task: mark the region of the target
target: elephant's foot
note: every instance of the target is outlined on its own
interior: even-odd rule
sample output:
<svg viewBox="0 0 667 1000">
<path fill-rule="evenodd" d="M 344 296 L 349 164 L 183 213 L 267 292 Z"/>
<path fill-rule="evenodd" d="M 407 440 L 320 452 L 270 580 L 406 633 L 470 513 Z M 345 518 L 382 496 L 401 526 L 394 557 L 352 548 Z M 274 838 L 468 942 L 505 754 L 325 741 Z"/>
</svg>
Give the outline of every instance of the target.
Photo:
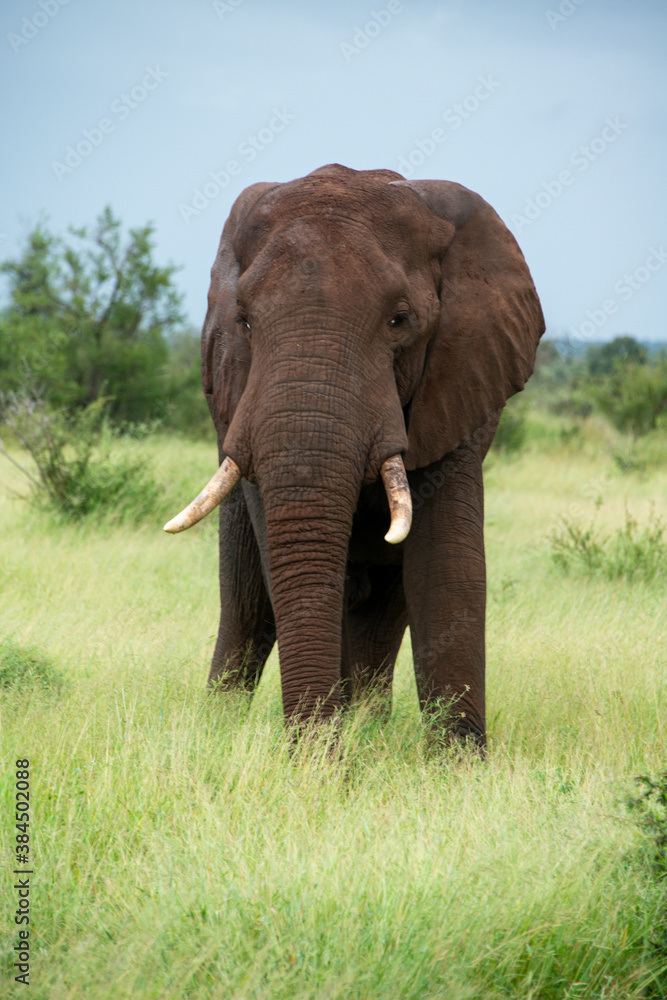
<svg viewBox="0 0 667 1000">
<path fill-rule="evenodd" d="M 487 754 L 487 740 L 484 728 L 465 715 L 454 711 L 447 712 L 437 708 L 433 710 L 426 708 L 422 716 L 426 727 L 427 747 L 436 752 L 443 750 L 460 750 L 465 753 L 471 751 L 486 759 Z"/>
<path fill-rule="evenodd" d="M 226 655 L 220 655 L 216 649 L 209 673 L 207 684 L 208 689 L 213 692 L 236 691 L 252 694 L 258 684 L 267 655 L 258 655 L 264 651 L 258 651 L 253 643 L 249 643 L 244 651 L 239 651 Z"/>
</svg>

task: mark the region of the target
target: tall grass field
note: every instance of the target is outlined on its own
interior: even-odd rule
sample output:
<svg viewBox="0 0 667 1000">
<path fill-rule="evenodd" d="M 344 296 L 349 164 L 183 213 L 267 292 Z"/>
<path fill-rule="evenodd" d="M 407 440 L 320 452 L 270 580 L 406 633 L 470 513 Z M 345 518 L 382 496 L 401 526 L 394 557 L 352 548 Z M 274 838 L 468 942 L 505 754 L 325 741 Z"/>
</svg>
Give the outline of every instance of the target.
<svg viewBox="0 0 667 1000">
<path fill-rule="evenodd" d="M 2 997 L 25 996 L 35 1000 L 305 1000 L 443 998 L 449 1000 L 653 998 L 667 996 L 667 884 L 651 828 L 628 801 L 640 795 L 635 778 L 667 771 L 667 672 L 665 590 L 667 579 L 659 532 L 641 535 L 646 525 L 667 519 L 667 449 L 658 436 L 646 438 L 642 462 L 614 462 L 614 432 L 590 418 L 573 434 L 534 418 L 526 448 L 514 456 L 492 451 L 486 463 L 486 530 L 488 565 L 488 760 L 461 751 L 433 754 L 420 724 L 408 637 L 398 663 L 392 718 L 384 724 L 363 704 L 344 718 L 338 753 L 330 753 L 325 734 L 291 750 L 283 728 L 277 655 L 274 651 L 253 703 L 233 694 L 206 696 L 205 682 L 218 624 L 216 516 L 178 537 L 166 536 L 160 526 L 198 492 L 217 465 L 215 445 L 155 437 L 115 445 L 150 466 L 162 492 L 152 517 L 65 523 L 16 497 L 26 488 L 20 471 L 0 455 L 1 584 L 0 681 L 2 744 Z M 15 982 L 18 892 L 14 885 L 16 760 L 30 760 L 30 986 Z M 576 548 L 621 536 L 630 514 L 639 570 L 602 572 L 576 558 Z M 553 536 L 561 532 L 566 557 L 555 561 Z M 641 548 L 652 549 L 651 573 L 641 569 Z"/>
</svg>

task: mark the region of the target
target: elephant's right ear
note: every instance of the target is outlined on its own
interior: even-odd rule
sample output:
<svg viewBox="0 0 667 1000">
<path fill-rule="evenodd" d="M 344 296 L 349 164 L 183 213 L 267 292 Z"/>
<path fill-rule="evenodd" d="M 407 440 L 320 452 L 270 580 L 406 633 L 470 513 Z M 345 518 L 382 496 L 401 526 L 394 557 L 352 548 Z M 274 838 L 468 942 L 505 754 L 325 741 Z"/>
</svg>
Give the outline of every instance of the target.
<svg viewBox="0 0 667 1000">
<path fill-rule="evenodd" d="M 247 382 L 250 363 L 250 347 L 240 332 L 237 321 L 238 312 L 236 287 L 239 276 L 247 219 L 259 200 L 268 190 L 278 185 L 270 183 L 257 183 L 245 189 L 238 197 L 225 224 L 211 275 L 207 312 L 202 331 L 201 348 L 203 388 L 220 441 L 224 438 Z"/>
<path fill-rule="evenodd" d="M 396 181 L 391 185 L 414 192 L 439 221 L 449 223 L 441 248 L 440 317 L 428 350 L 422 378 L 410 402 L 408 421 L 408 449 L 404 457 L 407 469 L 419 468 L 438 460 L 481 427 L 502 407 L 511 395 L 521 390 L 533 369 L 537 346 L 545 327 L 540 303 L 527 265 L 515 239 L 491 206 L 475 193 L 458 184 L 444 181 Z"/>
</svg>

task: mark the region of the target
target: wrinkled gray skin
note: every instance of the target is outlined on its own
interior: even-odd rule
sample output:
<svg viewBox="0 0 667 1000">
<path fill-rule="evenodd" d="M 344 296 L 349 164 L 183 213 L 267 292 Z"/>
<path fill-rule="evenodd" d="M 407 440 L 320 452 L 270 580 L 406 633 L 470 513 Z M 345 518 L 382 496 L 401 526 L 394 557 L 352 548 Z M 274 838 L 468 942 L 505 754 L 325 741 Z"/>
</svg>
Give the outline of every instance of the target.
<svg viewBox="0 0 667 1000">
<path fill-rule="evenodd" d="M 202 334 L 203 385 L 219 438 L 220 458 L 231 456 L 245 478 L 220 506 L 220 625 L 210 676 L 213 685 L 254 689 L 277 636 L 284 708 L 288 721 L 327 716 L 372 684 L 389 691 L 395 661 L 406 626 L 410 628 L 420 705 L 426 711 L 455 697 L 454 732 L 485 743 L 484 663 L 485 577 L 482 464 L 507 397 L 521 389 L 531 372 L 544 321 L 531 276 L 516 242 L 488 203 L 460 185 L 441 181 L 408 182 L 389 170 L 357 172 L 334 164 L 288 184 L 255 184 L 240 195 L 227 221 L 212 272 L 208 311 Z M 403 544 L 389 545 L 383 538 L 389 524 L 388 503 L 378 472 L 385 458 L 402 453 L 414 500 L 413 527 Z"/>
</svg>

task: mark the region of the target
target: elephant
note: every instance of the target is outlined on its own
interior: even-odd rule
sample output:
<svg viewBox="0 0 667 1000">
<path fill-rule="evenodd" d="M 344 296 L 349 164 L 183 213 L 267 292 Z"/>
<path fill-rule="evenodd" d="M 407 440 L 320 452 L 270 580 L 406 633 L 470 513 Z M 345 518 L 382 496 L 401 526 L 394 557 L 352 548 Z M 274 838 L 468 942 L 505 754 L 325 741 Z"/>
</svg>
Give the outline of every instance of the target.
<svg viewBox="0 0 667 1000">
<path fill-rule="evenodd" d="M 416 684 L 422 714 L 445 739 L 485 746 L 485 632 L 486 584 L 482 466 L 506 399 L 523 388 L 533 369 L 537 345 L 545 328 L 541 306 L 523 253 L 498 215 L 482 197 L 456 182 L 406 179 L 390 169 L 358 170 L 332 163 L 288 183 L 255 183 L 241 192 L 226 221 L 213 267 L 201 343 L 203 388 L 218 437 L 220 467 L 199 496 L 164 527 L 172 534 L 191 526 L 219 504 L 220 624 L 208 684 L 252 692 L 277 639 L 284 715 L 289 728 L 328 718 L 369 690 L 390 693 L 394 667 L 406 628 L 410 629 Z"/>
</svg>

